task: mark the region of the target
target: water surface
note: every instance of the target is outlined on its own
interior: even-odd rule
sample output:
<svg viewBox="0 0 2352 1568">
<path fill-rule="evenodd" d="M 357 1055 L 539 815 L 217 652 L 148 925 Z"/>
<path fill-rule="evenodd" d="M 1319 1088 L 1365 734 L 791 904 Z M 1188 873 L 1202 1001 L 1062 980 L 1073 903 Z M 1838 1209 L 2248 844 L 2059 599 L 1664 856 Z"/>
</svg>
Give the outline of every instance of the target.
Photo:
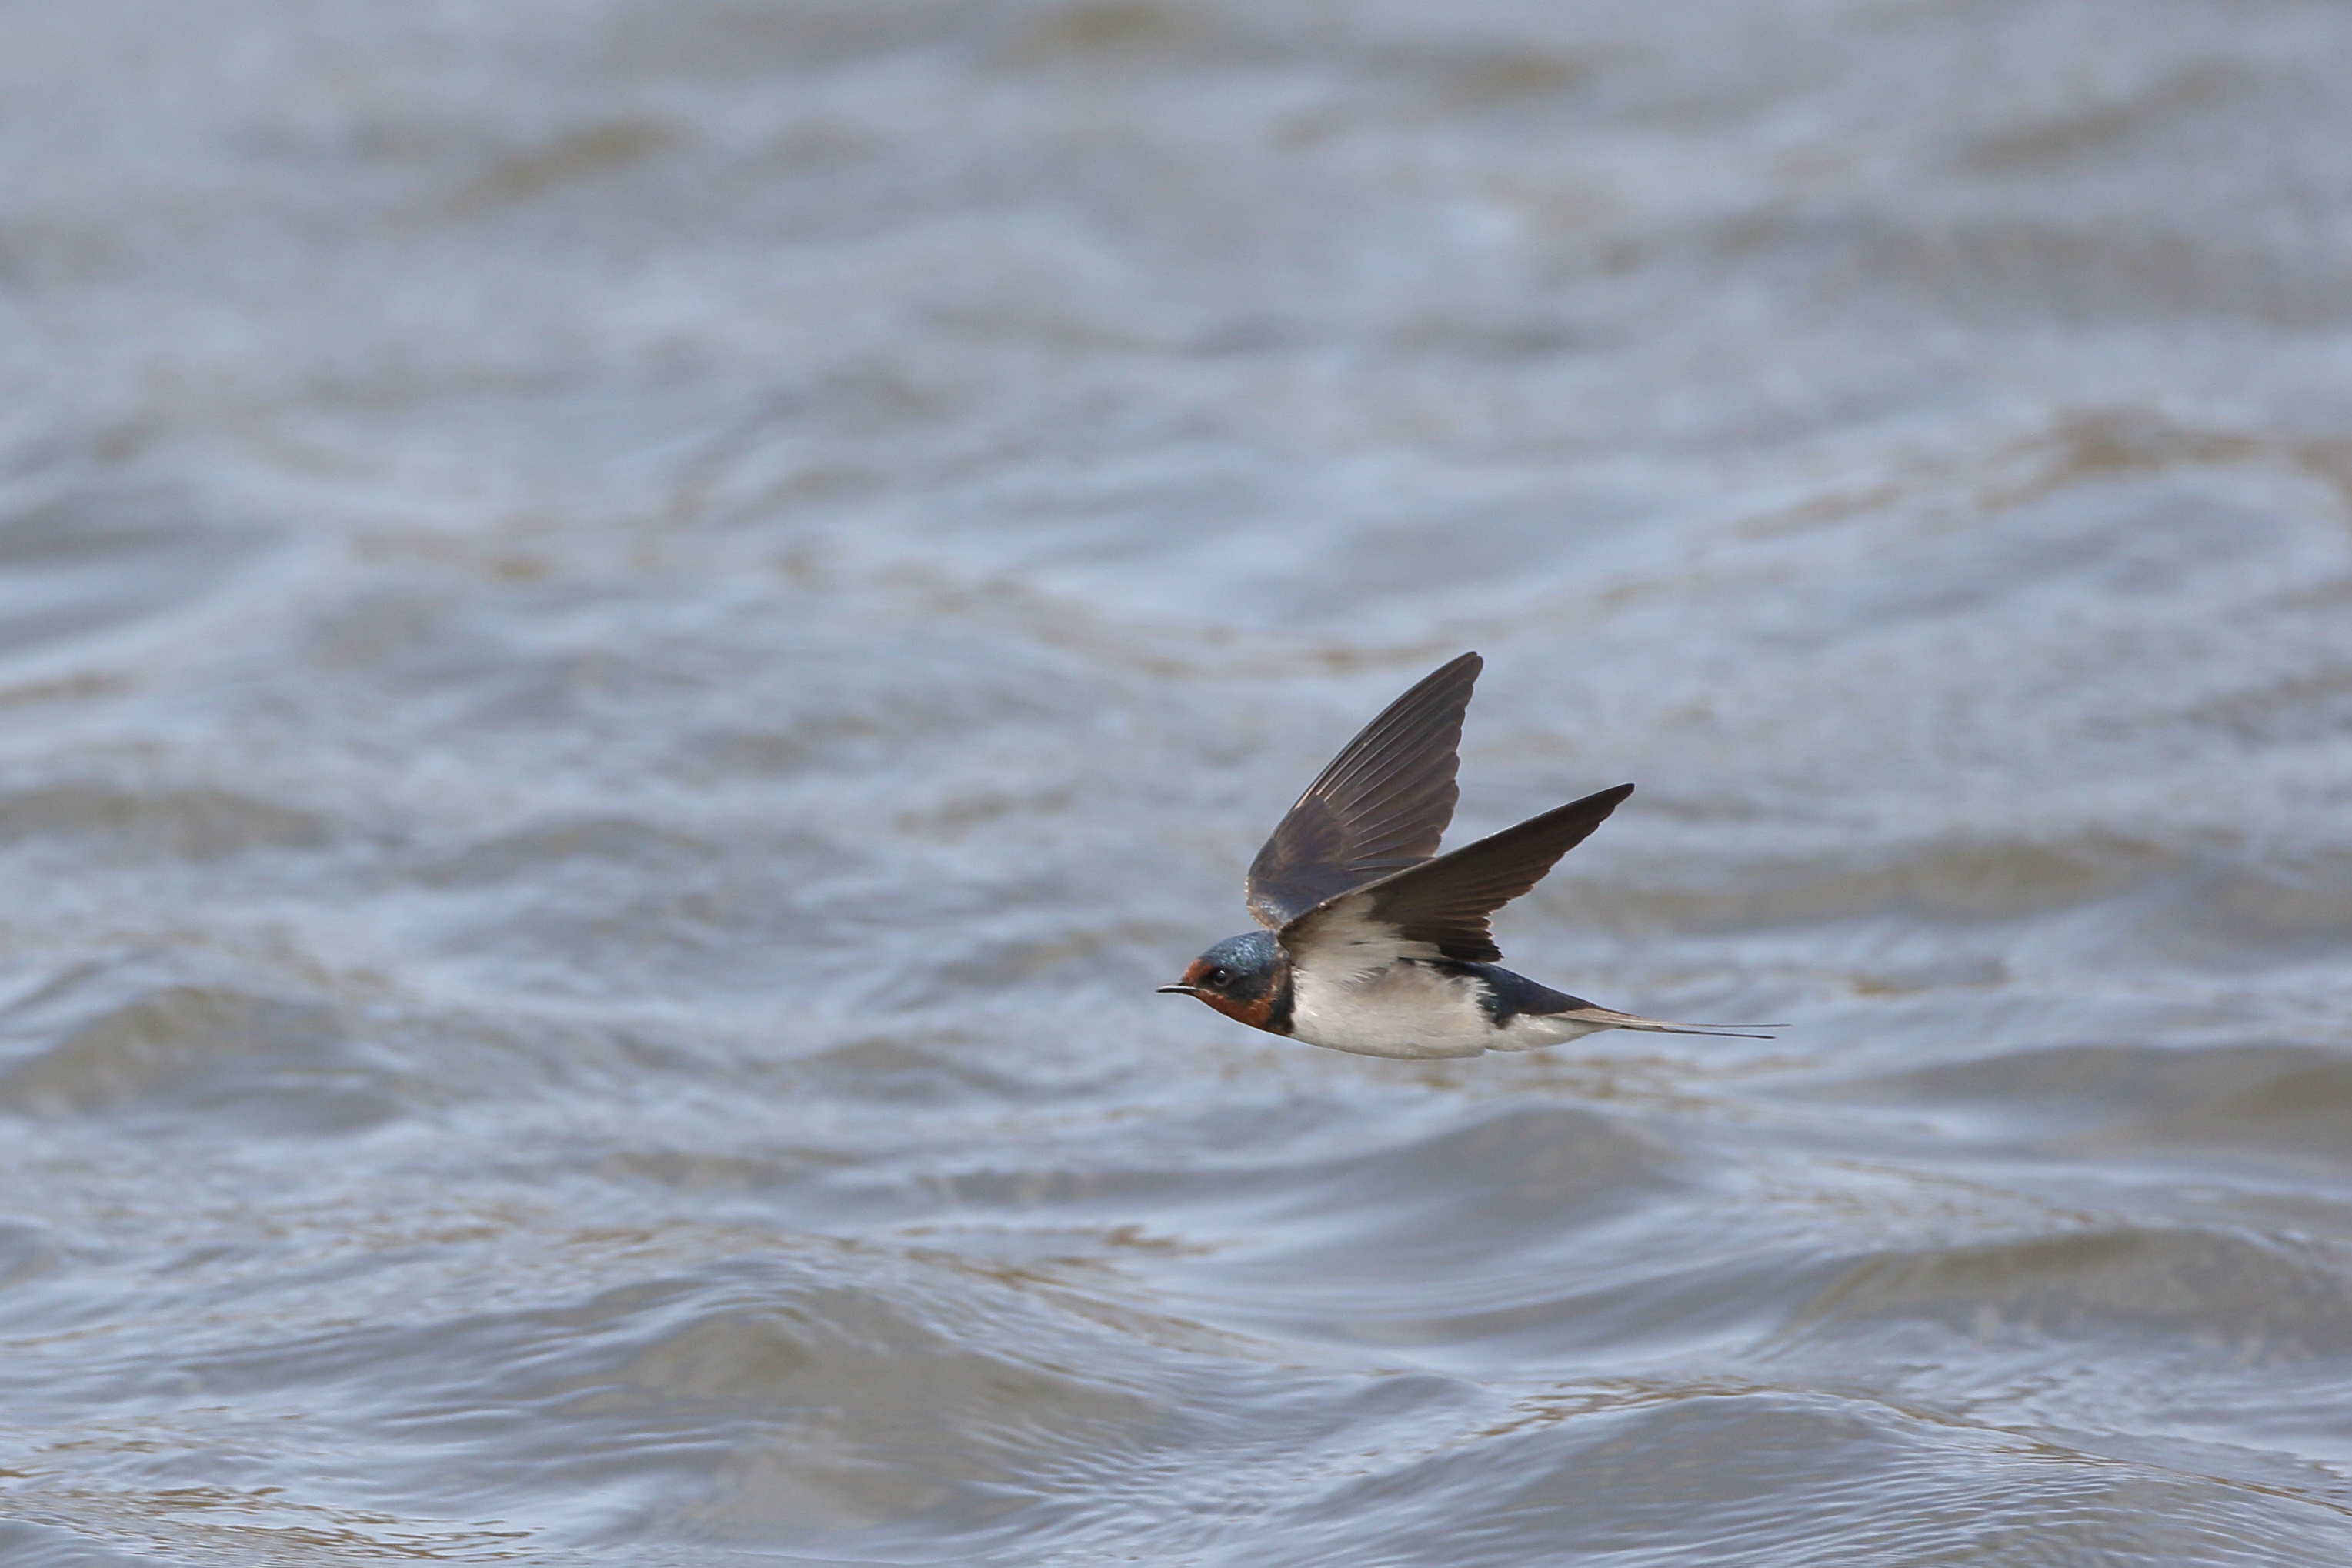
<svg viewBox="0 0 2352 1568">
<path fill-rule="evenodd" d="M 503 5 L 20 0 L 0 26 L 0 1552 L 13 1568 L 381 1563 L 1318 1565 L 2315 1564 L 2352 1555 L 2352 16 L 2324 3 L 1307 4 L 520 0 Z M 1641 793 L 1500 927 L 1514 966 L 1614 1006 L 1792 1024 L 1771 1043 L 1602 1036 L 1539 1056 L 1411 1065 L 1256 1037 L 1151 987 L 1243 921 L 1239 874 L 1284 804 L 1381 702 L 1466 647 L 1490 661 L 1465 736 L 1462 836 L 1630 778 Z"/>
</svg>

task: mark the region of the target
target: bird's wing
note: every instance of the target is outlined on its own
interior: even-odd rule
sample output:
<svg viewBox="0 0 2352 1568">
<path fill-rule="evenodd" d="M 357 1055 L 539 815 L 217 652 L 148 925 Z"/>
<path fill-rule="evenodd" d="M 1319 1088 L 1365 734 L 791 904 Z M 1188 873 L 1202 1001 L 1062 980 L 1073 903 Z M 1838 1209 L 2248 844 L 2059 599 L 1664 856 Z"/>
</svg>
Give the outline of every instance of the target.
<svg viewBox="0 0 2352 1568">
<path fill-rule="evenodd" d="M 1634 789 L 1630 784 L 1598 792 L 1452 852 L 1335 895 L 1294 919 L 1278 935 L 1296 963 L 1315 967 L 1325 952 L 1349 968 L 1368 968 L 1401 957 L 1438 957 L 1491 963 L 1502 957 L 1488 927 L 1488 914 L 1533 888 L 1566 853 L 1591 834 Z"/>
<path fill-rule="evenodd" d="M 1434 853 L 1456 803 L 1457 751 L 1464 715 L 1483 661 L 1475 652 L 1464 654 L 1431 674 L 1385 709 L 1330 763 L 1295 804 L 1257 854 L 1244 884 L 1248 910 L 1260 925 L 1276 931 L 1339 893 L 1427 860 Z"/>
</svg>

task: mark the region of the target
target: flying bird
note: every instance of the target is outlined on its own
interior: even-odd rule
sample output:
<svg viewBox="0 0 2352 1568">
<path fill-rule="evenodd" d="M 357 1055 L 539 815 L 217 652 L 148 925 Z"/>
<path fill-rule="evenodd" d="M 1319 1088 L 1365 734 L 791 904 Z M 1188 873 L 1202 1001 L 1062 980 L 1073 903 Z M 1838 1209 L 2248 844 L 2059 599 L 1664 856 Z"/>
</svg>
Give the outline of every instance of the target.
<svg viewBox="0 0 2352 1568">
<path fill-rule="evenodd" d="M 1161 992 L 1192 995 L 1221 1013 L 1259 1029 L 1339 1051 L 1393 1058 L 1437 1058 L 1539 1048 L 1608 1029 L 1765 1038 L 1730 1026 L 1674 1024 L 1600 1006 L 1502 968 L 1487 917 L 1530 889 L 1634 791 L 1631 783 L 1598 792 L 1442 856 L 1436 850 L 1457 802 L 1457 752 L 1465 712 L 1484 660 L 1472 651 L 1438 668 L 1374 718 L 1300 796 L 1255 858 L 1245 882 L 1246 906 L 1262 929 L 1213 944 Z"/>
</svg>

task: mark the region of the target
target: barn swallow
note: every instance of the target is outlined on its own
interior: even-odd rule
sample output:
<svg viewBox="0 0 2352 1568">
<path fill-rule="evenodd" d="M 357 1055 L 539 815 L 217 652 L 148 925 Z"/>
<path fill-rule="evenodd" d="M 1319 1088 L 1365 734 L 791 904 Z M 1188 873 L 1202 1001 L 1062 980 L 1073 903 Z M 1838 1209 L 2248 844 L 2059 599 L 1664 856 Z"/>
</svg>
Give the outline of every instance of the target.
<svg viewBox="0 0 2352 1568">
<path fill-rule="evenodd" d="M 1349 742 L 1297 800 L 1255 858 L 1245 879 L 1245 905 L 1262 929 L 1212 945 L 1164 992 L 1192 995 L 1247 1026 L 1331 1049 L 1389 1058 L 1437 1058 L 1539 1048 L 1608 1029 L 1765 1038 L 1733 1026 L 1678 1025 L 1600 1006 L 1501 968 L 1488 915 L 1530 889 L 1633 792 L 1631 783 L 1601 791 L 1442 856 L 1436 850 L 1457 802 L 1457 752 L 1465 712 L 1484 660 L 1473 651 L 1444 664 L 1392 703 Z"/>
</svg>

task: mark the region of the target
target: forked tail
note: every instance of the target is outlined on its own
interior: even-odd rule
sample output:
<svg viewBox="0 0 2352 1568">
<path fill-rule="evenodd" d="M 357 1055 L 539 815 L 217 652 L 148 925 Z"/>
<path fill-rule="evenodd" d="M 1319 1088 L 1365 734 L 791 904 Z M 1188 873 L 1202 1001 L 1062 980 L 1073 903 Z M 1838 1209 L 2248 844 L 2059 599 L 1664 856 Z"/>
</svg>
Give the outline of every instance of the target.
<svg viewBox="0 0 2352 1568">
<path fill-rule="evenodd" d="M 1771 1039 L 1777 1037 L 1749 1031 L 1787 1027 L 1786 1024 L 1696 1025 L 1663 1021 L 1598 1006 L 1590 1006 L 1558 1016 L 1562 1017 L 1593 1024 L 1602 1028 L 1618 1028 L 1636 1031 L 1722 1037 Z"/>
</svg>

